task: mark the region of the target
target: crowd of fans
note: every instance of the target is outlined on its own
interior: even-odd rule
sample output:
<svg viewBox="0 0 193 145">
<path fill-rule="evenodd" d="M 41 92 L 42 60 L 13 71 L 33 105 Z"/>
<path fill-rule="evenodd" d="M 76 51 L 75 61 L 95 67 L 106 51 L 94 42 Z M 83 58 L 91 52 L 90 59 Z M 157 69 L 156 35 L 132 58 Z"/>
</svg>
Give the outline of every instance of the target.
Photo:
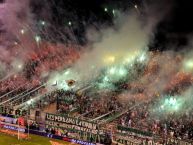
<svg viewBox="0 0 193 145">
<path fill-rule="evenodd" d="M 43 41 L 39 47 L 41 47 L 41 49 L 35 49 L 30 51 L 26 57 L 27 58 L 21 58 L 25 60 L 25 62 L 21 62 L 12 66 L 11 62 L 7 62 L 5 67 L 3 71 L 5 73 L 0 72 L 0 101 L 1 103 L 10 99 L 16 96 L 20 97 L 21 96 L 28 93 L 39 86 L 48 81 L 48 73 L 45 72 L 49 72 L 53 70 L 59 70 L 62 68 L 67 67 L 73 63 L 73 62 L 79 58 L 79 47 L 81 46 L 77 46 L 73 44 L 64 45 L 60 44 L 52 44 L 44 42 Z M 20 99 L 18 99 L 12 103 L 9 103 L 13 100 L 8 101 L 6 105 L 12 106 L 12 107 L 26 101 L 31 97 L 32 98 L 39 93 L 39 91 L 35 91 Z M 39 104 L 39 108 L 48 102 L 43 102 L 43 100 L 41 100 Z M 15 45 L 13 49 L 18 49 L 19 46 Z"/>
<path fill-rule="evenodd" d="M 158 135 L 164 137 L 173 137 L 184 140 L 193 138 L 193 117 L 192 110 L 190 109 L 180 114 L 180 115 L 175 112 L 170 113 L 165 115 L 158 112 L 160 115 L 155 115 L 150 111 L 153 107 L 158 106 L 159 99 L 155 98 L 150 101 L 146 101 L 139 104 L 138 105 L 139 101 L 131 100 L 127 105 L 128 112 L 123 115 L 117 120 L 114 123 L 118 125 L 119 124 L 126 127 L 139 129 L 140 130 L 153 133 L 153 135 Z M 120 112 L 125 109 L 123 105 L 119 102 L 115 94 L 109 94 L 105 97 L 99 97 L 92 98 L 85 94 L 81 96 L 71 91 L 57 90 L 50 93 L 45 94 L 45 96 L 34 105 L 38 108 L 42 108 L 51 104 L 57 102 L 57 109 L 58 113 L 63 114 L 68 113 L 74 109 L 77 109 L 76 112 L 81 115 L 85 113 L 84 117 L 89 118 L 95 118 L 105 114 L 109 112 L 119 110 Z M 54 134 L 62 134 L 58 130 L 48 129 L 45 131 Z M 30 124 L 30 129 L 40 130 L 37 123 Z M 41 92 L 34 92 L 29 96 L 35 96 Z M 21 93 L 22 96 L 22 89 L 18 89 L 17 93 Z M 133 107 L 132 110 L 128 108 Z M 11 97 L 9 94 L 7 97 Z"/>
<path fill-rule="evenodd" d="M 69 113 L 73 108 L 77 108 L 78 107 L 77 105 L 77 101 L 78 101 L 76 96 L 74 92 L 70 91 L 58 90 L 57 93 L 58 96 L 57 101 L 57 111 L 60 113 Z"/>
<path fill-rule="evenodd" d="M 128 112 L 123 115 L 117 120 L 116 119 L 113 123 L 127 127 L 136 129 L 152 133 L 153 135 L 157 135 L 163 137 L 168 137 L 186 140 L 192 139 L 193 137 L 193 127 L 192 129 L 193 121 L 193 117 L 192 110 L 188 109 L 184 112 L 170 112 L 165 114 L 158 112 L 156 116 L 155 113 L 152 113 L 152 108 L 160 107 L 159 104 L 160 100 L 156 98 L 154 99 L 139 103 L 138 101 L 132 100 L 128 103 L 126 108 L 121 104 L 115 95 L 99 98 L 91 98 L 86 95 L 82 96 L 78 96 L 74 92 L 68 92 L 61 90 L 55 92 L 55 97 L 53 101 L 58 99 L 58 104 L 57 109 L 60 114 L 64 113 L 68 113 L 75 108 L 79 108 L 75 111 L 80 115 L 82 115 L 87 118 L 96 118 L 109 112 L 119 110 L 120 112 L 128 108 Z"/>
<path fill-rule="evenodd" d="M 37 77 L 46 77 L 46 72 L 49 72 L 53 70 L 55 71 L 68 66 L 71 65 L 72 65 L 73 62 L 79 58 L 78 48 L 77 48 L 78 46 L 68 44 L 68 46 L 61 45 L 57 44 L 57 45 L 46 44 L 42 44 L 41 49 L 37 50 L 36 52 L 32 52 L 30 55 L 30 61 L 25 65 L 27 66 L 25 70 L 27 76 L 29 76 L 26 78 L 30 78 L 35 75 Z"/>
<path fill-rule="evenodd" d="M 56 91 L 52 91 L 54 92 L 44 94 L 43 96 L 40 96 L 40 100 L 34 103 L 33 106 L 35 108 L 44 109 L 45 107 L 50 105 L 51 104 L 56 102 L 57 96 Z"/>
<path fill-rule="evenodd" d="M 0 81 L 0 103 L 1 103 L 10 99 L 12 101 L 8 101 L 6 105 L 12 106 L 16 106 L 33 98 L 39 95 L 40 97 L 42 94 L 42 99 L 40 99 L 36 102 L 29 105 L 31 107 L 37 108 L 41 109 L 53 103 L 57 103 L 57 110 L 59 114 L 67 114 L 74 110 L 75 110 L 78 115 L 91 119 L 99 117 L 110 112 L 121 112 L 126 109 L 129 110 L 117 120 L 113 123 L 118 124 L 127 127 L 134 128 L 145 131 L 153 133 L 155 135 L 166 137 L 174 137 L 180 139 L 193 139 L 193 109 L 183 108 L 184 112 L 180 113 L 176 112 L 173 112 L 165 114 L 157 112 L 157 116 L 151 112 L 152 108 L 159 106 L 158 102 L 160 101 L 157 98 L 145 101 L 140 103 L 133 98 L 126 104 L 126 108 L 120 101 L 117 97 L 117 94 L 112 92 L 107 94 L 103 93 L 94 95 L 91 97 L 89 93 L 77 94 L 77 92 L 60 90 L 55 90 L 49 93 L 48 93 L 44 86 L 40 87 L 43 84 L 40 82 L 45 82 L 47 78 L 47 74 L 44 72 L 48 72 L 62 68 L 71 64 L 77 59 L 78 59 L 79 55 L 76 49 L 70 49 L 74 47 L 70 45 L 66 47 L 58 45 L 57 46 L 53 46 L 49 44 L 44 44 L 41 49 L 36 52 L 31 52 L 29 59 L 25 64 L 24 68 L 22 73 L 11 74 L 8 78 Z M 180 82 L 176 82 L 177 80 L 184 82 L 188 86 L 191 84 L 189 75 L 182 77 L 180 77 L 185 75 L 179 73 L 173 80 L 171 84 L 167 89 L 172 90 L 171 88 L 174 88 L 173 92 L 177 92 L 176 89 L 183 88 L 177 84 L 183 84 Z M 54 134 L 61 134 L 61 132 L 57 130 L 50 128 L 52 129 L 46 129 L 46 132 Z M 34 122 L 30 125 L 30 129 L 39 130 L 39 126 Z M 138 92 L 143 92 L 143 87 L 135 91 Z M 135 88 L 132 86 L 123 88 L 126 89 Z M 13 97 L 17 97 L 16 98 L 12 100 Z M 36 90 L 39 86 L 40 88 Z"/>
<path fill-rule="evenodd" d="M 116 97 L 112 95 L 113 96 L 108 96 L 100 98 L 94 99 L 90 104 L 90 106 L 89 106 L 85 109 L 87 113 L 88 112 L 90 111 L 90 113 L 86 114 L 85 117 L 92 118 L 98 117 L 105 114 L 110 113 L 108 112 L 118 111 L 122 110 L 122 106 L 119 102 Z"/>
<path fill-rule="evenodd" d="M 160 109 L 161 109 L 158 98 L 153 100 L 144 102 L 138 105 L 130 110 L 124 115 L 120 118 L 118 122 L 123 126 L 131 128 L 135 128 L 144 131 L 151 133 L 156 136 L 156 135 L 164 137 L 168 137 L 186 140 L 193 139 L 193 127 L 192 129 L 193 121 L 193 117 L 192 110 L 187 110 L 183 112 L 182 113 L 178 111 L 176 112 L 167 110 L 171 112 L 168 113 L 164 112 L 163 114 Z M 152 113 L 152 109 L 153 107 L 158 109 L 160 111 Z M 133 106 L 137 104 L 134 100 L 131 106 Z"/>
<path fill-rule="evenodd" d="M 60 113 L 68 113 L 71 111 L 76 110 L 76 112 L 84 117 L 93 118 L 98 117 L 105 114 L 109 112 L 121 110 L 122 105 L 121 104 L 114 95 L 106 96 L 108 95 L 101 97 L 96 95 L 95 97 L 89 97 L 89 94 L 85 93 L 80 95 L 75 92 L 59 90 L 58 92 L 57 90 L 57 111 Z"/>
<path fill-rule="evenodd" d="M 24 89 L 27 87 L 26 84 L 28 84 L 32 87 L 33 86 L 35 86 L 41 82 L 47 81 L 46 80 L 47 72 L 49 72 L 53 70 L 59 70 L 62 68 L 67 67 L 73 63 L 73 62 L 79 58 L 79 46 L 74 45 L 70 44 L 67 45 L 53 44 L 42 42 L 40 46 L 38 46 L 42 48 L 40 49 L 31 50 L 27 56 L 26 54 L 25 62 L 21 62 L 12 66 L 11 62 L 4 64 L 7 64 L 4 69 L 4 73 L 0 72 L 0 95 L 2 95 L 10 91 L 15 89 L 23 84 L 22 88 Z M 19 66 L 14 66 L 17 65 Z"/>
</svg>

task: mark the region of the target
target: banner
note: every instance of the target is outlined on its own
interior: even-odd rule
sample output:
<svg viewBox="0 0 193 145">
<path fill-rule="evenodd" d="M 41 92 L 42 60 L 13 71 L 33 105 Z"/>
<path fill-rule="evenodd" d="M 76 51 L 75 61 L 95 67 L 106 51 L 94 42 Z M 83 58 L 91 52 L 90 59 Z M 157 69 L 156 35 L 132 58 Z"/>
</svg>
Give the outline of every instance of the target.
<svg viewBox="0 0 193 145">
<path fill-rule="evenodd" d="M 117 127 L 117 131 L 123 133 L 129 134 L 130 135 L 137 136 L 145 138 L 152 138 L 153 137 L 153 133 L 145 131 L 140 130 L 133 128 L 126 127 L 118 125 Z"/>
<path fill-rule="evenodd" d="M 98 129 L 97 124 L 92 122 L 87 121 L 78 119 L 77 118 L 69 117 L 66 115 L 63 116 L 59 115 L 51 114 L 47 113 L 46 116 L 46 125 L 54 127 L 62 128 L 72 130 L 87 132 L 94 134 L 104 134 L 104 132 L 103 131 Z"/>
<path fill-rule="evenodd" d="M 90 143 L 85 141 L 75 139 L 71 139 L 71 142 L 84 145 L 96 145 L 94 143 Z"/>
<path fill-rule="evenodd" d="M 0 121 L 3 122 L 12 124 L 16 124 L 17 122 L 17 118 L 14 118 L 10 117 L 0 116 Z"/>
<path fill-rule="evenodd" d="M 153 134 L 153 133 L 140 130 L 133 128 L 126 127 L 122 126 L 117 126 L 117 132 L 114 136 L 114 140 L 120 143 L 125 144 L 136 144 L 151 145 L 163 145 L 167 144 L 178 145 L 191 145 L 191 142 L 181 140 L 173 138 L 164 138 L 154 135 Z M 135 139 L 134 137 L 135 135 Z"/>
<path fill-rule="evenodd" d="M 115 141 L 120 143 L 123 144 L 131 144 L 138 145 L 140 144 L 149 145 L 149 144 L 148 140 L 152 140 L 153 138 L 153 134 L 150 132 L 148 132 L 136 129 L 118 125 L 117 127 L 117 131 L 115 135 L 114 134 L 114 139 Z"/>
<path fill-rule="evenodd" d="M 20 130 L 18 131 L 21 132 L 25 132 L 25 130 L 26 128 L 22 126 L 17 127 L 19 126 L 18 125 L 12 124 L 1 122 L 0 123 L 0 127 L 11 130 L 16 131 Z"/>
<path fill-rule="evenodd" d="M 130 136 L 117 135 L 113 137 L 113 140 L 119 143 L 124 144 L 129 144 L 138 145 L 143 143 L 143 141 L 139 139 L 136 139 Z"/>
</svg>

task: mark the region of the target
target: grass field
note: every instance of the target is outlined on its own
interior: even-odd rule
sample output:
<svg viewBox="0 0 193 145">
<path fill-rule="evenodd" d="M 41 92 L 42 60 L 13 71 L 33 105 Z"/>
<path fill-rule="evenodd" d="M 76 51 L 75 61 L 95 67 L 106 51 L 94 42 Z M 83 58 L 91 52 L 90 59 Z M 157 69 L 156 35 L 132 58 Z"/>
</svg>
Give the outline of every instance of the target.
<svg viewBox="0 0 193 145">
<path fill-rule="evenodd" d="M 28 140 L 18 140 L 16 136 L 12 136 L 0 133 L 0 145 L 58 145 L 56 144 L 51 144 L 50 140 L 51 141 L 56 142 L 60 145 L 70 145 L 70 144 L 72 145 L 72 143 L 64 142 L 65 141 L 56 140 L 44 137 L 34 135 L 30 135 L 30 139 Z"/>
</svg>

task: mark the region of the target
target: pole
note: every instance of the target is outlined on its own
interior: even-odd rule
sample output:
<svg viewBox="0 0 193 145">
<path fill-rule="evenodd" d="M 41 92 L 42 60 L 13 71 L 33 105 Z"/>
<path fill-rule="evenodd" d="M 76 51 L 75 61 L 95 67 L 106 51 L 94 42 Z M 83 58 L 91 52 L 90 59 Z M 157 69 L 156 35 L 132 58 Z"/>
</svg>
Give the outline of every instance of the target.
<svg viewBox="0 0 193 145">
<path fill-rule="evenodd" d="M 28 140 L 29 138 L 29 109 L 27 115 L 27 119 L 28 131 Z"/>
<path fill-rule="evenodd" d="M 17 120 L 18 124 L 18 141 L 20 139 L 19 136 L 19 119 Z"/>
</svg>

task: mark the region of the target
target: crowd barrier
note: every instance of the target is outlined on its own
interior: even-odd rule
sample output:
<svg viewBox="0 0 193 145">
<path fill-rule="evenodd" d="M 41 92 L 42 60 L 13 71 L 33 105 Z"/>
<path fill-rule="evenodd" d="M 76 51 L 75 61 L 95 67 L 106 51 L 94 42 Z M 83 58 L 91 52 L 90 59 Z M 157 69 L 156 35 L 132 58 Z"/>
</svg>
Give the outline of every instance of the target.
<svg viewBox="0 0 193 145">
<path fill-rule="evenodd" d="M 19 126 L 15 124 L 6 123 L 4 122 L 0 122 L 1 129 L 2 128 L 10 130 L 17 132 L 19 128 L 19 132 L 26 133 L 30 132 L 28 133 L 32 134 L 37 135 L 49 138 L 61 140 L 65 141 L 79 144 L 84 145 L 96 145 L 96 144 L 85 141 L 75 139 L 63 136 L 60 136 L 49 133 L 43 132 L 36 130 L 30 130 L 29 128 L 29 130 L 25 127 Z"/>
<path fill-rule="evenodd" d="M 86 138 L 84 137 L 77 137 L 77 138 L 71 135 L 66 136 L 64 135 L 61 136 L 37 130 L 33 130 L 29 129 L 29 131 L 26 127 L 18 126 L 18 124 L 15 124 L 17 120 L 16 118 L 7 117 L 3 116 L 0 116 L 0 121 L 4 121 L 0 123 L 0 127 L 5 129 L 9 129 L 9 130 L 22 132 L 39 135 L 40 136 L 62 140 L 79 144 L 88 145 L 95 145 L 95 143 L 90 143 L 93 142 L 100 142 L 101 135 L 109 134 L 110 133 L 105 130 L 100 130 L 100 126 L 93 122 L 91 122 L 71 117 L 64 115 L 62 116 L 53 114 L 49 114 L 47 113 L 45 117 L 45 126 L 52 128 L 55 127 L 62 129 L 64 128 L 66 130 L 70 133 L 74 132 L 79 135 L 86 136 Z M 155 135 L 150 132 L 146 132 L 141 130 L 136 129 L 122 126 L 118 125 L 116 128 L 115 132 L 111 133 L 111 138 L 115 141 L 122 144 L 138 144 L 139 142 L 143 144 L 160 144 L 160 142 L 170 143 L 174 145 L 183 143 L 185 145 L 191 145 L 193 141 L 187 141 L 181 140 L 174 138 L 163 138 Z M 88 139 L 89 137 L 93 137 L 93 141 Z M 99 137 L 99 140 L 95 139 Z M 82 141 L 85 140 L 87 141 Z"/>
<path fill-rule="evenodd" d="M 86 145 L 95 145 L 97 144 L 87 142 L 85 141 L 75 139 L 67 137 L 64 137 L 56 135 L 50 133 L 42 132 L 34 130 L 29 130 L 29 133 L 32 134 L 33 134 L 46 137 L 50 138 L 57 139 L 65 141 L 79 144 Z M 27 128 L 26 130 L 26 134 L 28 132 Z"/>
</svg>

